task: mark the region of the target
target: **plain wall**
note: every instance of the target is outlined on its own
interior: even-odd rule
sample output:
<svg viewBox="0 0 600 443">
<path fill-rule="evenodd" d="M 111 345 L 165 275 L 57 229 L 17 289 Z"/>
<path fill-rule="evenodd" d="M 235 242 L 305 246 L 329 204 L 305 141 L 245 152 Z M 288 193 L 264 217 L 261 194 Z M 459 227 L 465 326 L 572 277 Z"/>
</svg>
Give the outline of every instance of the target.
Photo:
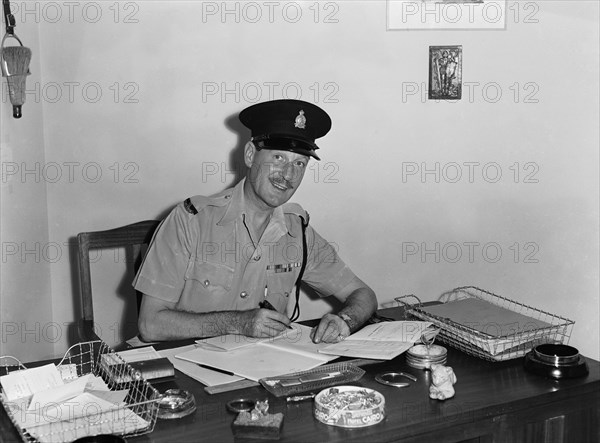
<svg viewBox="0 0 600 443">
<path fill-rule="evenodd" d="M 265 3 L 257 2 L 263 17 L 254 24 L 256 11 L 236 2 L 227 3 L 229 13 L 222 15 L 223 2 L 153 2 L 85 3 L 71 12 L 64 6 L 60 21 L 51 9 L 17 16 L 17 33 L 34 53 L 23 119 L 14 121 L 5 91 L 2 97 L 2 350 L 26 361 L 62 354 L 74 337 L 72 326 L 80 316 L 73 240 L 77 232 L 106 229 L 145 219 L 159 218 L 188 196 L 214 193 L 232 185 L 240 172 L 239 149 L 250 135 L 236 123 L 236 113 L 259 99 L 300 98 L 320 104 L 332 116 L 333 130 L 320 141 L 322 162 L 312 162 L 294 199 L 309 211 L 314 228 L 338 246 L 341 256 L 376 292 L 381 306 L 395 305 L 394 297 L 413 293 L 426 302 L 457 286 L 473 285 L 576 322 L 569 342 L 587 356 L 599 359 L 598 292 L 598 5 L 594 2 L 538 2 L 533 22 L 524 23 L 525 11 L 513 2 L 505 31 L 386 31 L 386 1 L 280 2 L 271 18 Z M 123 255 L 108 252 L 97 256 L 93 271 L 95 293 L 108 301 L 96 304 L 98 324 L 104 339 L 111 344 L 127 335 L 129 319 L 112 317 L 121 308 L 131 276 L 122 276 Z M 428 52 L 431 45 L 463 45 L 463 98 L 457 102 L 427 101 Z M 331 308 L 327 302 L 302 300 L 302 318 L 318 317 Z M 20 243 L 39 244 L 39 255 L 22 253 Z M 40 162 L 40 172 L 22 175 L 23 168 L 35 171 L 35 162 Z"/>
</svg>

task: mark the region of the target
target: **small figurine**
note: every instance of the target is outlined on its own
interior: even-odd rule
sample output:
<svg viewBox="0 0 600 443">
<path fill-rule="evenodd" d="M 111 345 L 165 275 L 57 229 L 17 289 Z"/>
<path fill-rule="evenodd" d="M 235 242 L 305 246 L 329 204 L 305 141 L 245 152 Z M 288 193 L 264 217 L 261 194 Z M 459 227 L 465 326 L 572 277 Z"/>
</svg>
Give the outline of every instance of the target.
<svg viewBox="0 0 600 443">
<path fill-rule="evenodd" d="M 434 399 L 443 400 L 453 397 L 455 393 L 453 386 L 457 381 L 457 377 L 454 373 L 452 368 L 448 366 L 438 365 L 432 365 L 431 368 L 432 384 L 430 385 L 429 394 L 430 398 Z"/>
<path fill-rule="evenodd" d="M 270 439 L 279 439 L 283 423 L 283 413 L 269 414 L 268 411 L 269 407 L 268 398 L 262 401 L 257 400 L 253 410 L 249 412 L 245 411 L 240 412 L 232 425 L 234 437 L 247 438 Z"/>
<path fill-rule="evenodd" d="M 251 420 L 255 421 L 267 415 L 267 414 L 269 407 L 268 399 L 262 400 L 264 401 L 257 400 L 254 408 L 251 412 Z"/>
</svg>

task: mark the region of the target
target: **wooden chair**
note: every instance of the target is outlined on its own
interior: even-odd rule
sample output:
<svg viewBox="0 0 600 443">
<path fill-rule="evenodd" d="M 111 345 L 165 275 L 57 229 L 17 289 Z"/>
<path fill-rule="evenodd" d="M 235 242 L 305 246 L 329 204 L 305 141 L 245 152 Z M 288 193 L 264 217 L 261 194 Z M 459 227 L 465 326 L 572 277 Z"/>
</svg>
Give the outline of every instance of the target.
<svg viewBox="0 0 600 443">
<path fill-rule="evenodd" d="M 77 234 L 78 248 L 79 274 L 81 305 L 83 317 L 78 326 L 78 333 L 80 341 L 99 340 L 94 328 L 94 316 L 90 260 L 90 249 L 104 249 L 129 248 L 132 252 L 131 259 L 135 273 L 141 264 L 143 251 L 142 247 L 149 244 L 156 229 L 161 221 L 148 220 L 105 231 L 85 232 Z M 141 300 L 141 294 L 137 292 L 137 303 L 138 313 Z"/>
</svg>

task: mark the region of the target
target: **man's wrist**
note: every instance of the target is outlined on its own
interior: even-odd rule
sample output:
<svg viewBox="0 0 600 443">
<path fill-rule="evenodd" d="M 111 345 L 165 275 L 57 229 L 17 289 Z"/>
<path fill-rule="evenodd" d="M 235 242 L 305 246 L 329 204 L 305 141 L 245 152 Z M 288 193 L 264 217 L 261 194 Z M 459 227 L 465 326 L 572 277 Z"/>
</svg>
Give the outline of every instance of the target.
<svg viewBox="0 0 600 443">
<path fill-rule="evenodd" d="M 346 313 L 338 313 L 337 316 L 341 318 L 347 325 L 349 328 L 351 333 L 355 332 L 355 331 L 358 327 L 356 320 L 354 320 L 352 316 L 351 316 Z"/>
</svg>

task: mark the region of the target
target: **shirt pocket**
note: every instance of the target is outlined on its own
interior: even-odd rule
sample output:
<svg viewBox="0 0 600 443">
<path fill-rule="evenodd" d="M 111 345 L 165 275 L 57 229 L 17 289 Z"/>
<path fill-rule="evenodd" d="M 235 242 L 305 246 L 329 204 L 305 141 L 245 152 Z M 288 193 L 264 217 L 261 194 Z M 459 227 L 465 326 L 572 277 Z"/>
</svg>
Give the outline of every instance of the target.
<svg viewBox="0 0 600 443">
<path fill-rule="evenodd" d="M 231 289 L 234 273 L 234 269 L 224 265 L 206 262 L 191 261 L 185 275 L 185 280 L 192 280 L 197 287 L 201 288 L 210 293 L 227 292 Z"/>
<path fill-rule="evenodd" d="M 299 264 L 292 263 L 288 264 L 285 264 L 283 269 L 276 269 L 272 266 L 268 267 L 266 273 L 268 292 L 268 298 L 272 304 L 279 304 L 285 306 L 290 295 L 294 294 L 294 288 L 298 275 L 300 269 Z"/>
</svg>

